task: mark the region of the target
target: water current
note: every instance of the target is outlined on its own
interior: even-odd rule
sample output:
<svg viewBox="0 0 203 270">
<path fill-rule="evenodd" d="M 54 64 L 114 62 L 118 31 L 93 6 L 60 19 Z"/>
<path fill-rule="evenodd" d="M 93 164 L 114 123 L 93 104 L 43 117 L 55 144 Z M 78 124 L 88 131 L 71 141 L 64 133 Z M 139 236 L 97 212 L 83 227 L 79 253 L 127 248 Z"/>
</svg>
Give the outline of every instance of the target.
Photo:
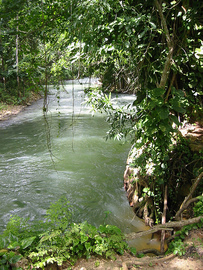
<svg viewBox="0 0 203 270">
<path fill-rule="evenodd" d="M 136 218 L 132 210 L 129 206 L 123 186 L 123 175 L 127 157 L 130 147 L 128 143 L 105 139 L 106 132 L 109 128 L 104 116 L 99 114 L 91 115 L 91 108 L 83 105 L 84 97 L 84 89 L 89 83 L 88 79 L 78 82 L 67 82 L 64 88 L 58 91 L 50 87 L 50 94 L 48 98 L 49 111 L 47 115 L 48 128 L 42 112 L 43 100 L 39 100 L 12 119 L 0 122 L 0 233 L 3 231 L 12 214 L 22 217 L 28 217 L 32 220 L 42 219 L 51 203 L 55 202 L 63 196 L 67 197 L 74 210 L 74 222 L 81 222 L 85 220 L 94 225 L 98 226 L 104 222 L 116 225 L 125 233 L 134 232 L 146 229 L 141 220 Z M 119 102 L 126 103 L 133 99 L 133 96 L 120 95 L 114 99 Z M 142 246 L 143 241 L 137 239 L 135 245 Z M 110 213 L 106 219 L 106 212 Z"/>
</svg>

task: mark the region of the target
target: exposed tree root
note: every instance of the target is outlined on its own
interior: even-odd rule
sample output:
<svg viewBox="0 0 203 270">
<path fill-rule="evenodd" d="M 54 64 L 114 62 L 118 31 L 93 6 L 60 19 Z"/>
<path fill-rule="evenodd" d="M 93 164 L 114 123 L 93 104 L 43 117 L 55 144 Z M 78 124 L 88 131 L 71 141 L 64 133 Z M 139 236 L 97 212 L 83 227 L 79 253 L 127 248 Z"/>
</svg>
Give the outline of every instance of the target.
<svg viewBox="0 0 203 270">
<path fill-rule="evenodd" d="M 150 258 L 150 263 L 159 263 L 164 261 L 165 263 L 165 261 L 173 259 L 176 255 L 172 254 L 171 255 L 160 257 L 156 257 Z M 146 265 L 146 258 L 137 259 L 135 258 L 134 260 L 128 261 L 125 262 L 127 266 L 127 267 L 131 267 L 133 265 Z"/>
<path fill-rule="evenodd" d="M 146 225 L 151 227 L 154 225 L 154 221 L 152 217 L 153 215 L 153 210 L 154 208 L 152 198 L 148 197 L 147 195 L 144 197 L 140 197 L 140 193 L 141 195 L 142 193 L 143 188 L 147 188 L 148 186 L 146 180 L 141 177 L 138 171 L 134 168 L 127 166 L 124 175 L 124 187 L 127 193 L 127 197 L 130 205 L 133 209 L 137 216 L 143 219 L 144 219 Z"/>
<path fill-rule="evenodd" d="M 136 255 L 138 256 L 142 254 L 151 254 L 149 253 L 156 255 L 156 256 L 160 256 L 162 253 L 155 249 L 146 249 L 138 251 Z"/>
</svg>

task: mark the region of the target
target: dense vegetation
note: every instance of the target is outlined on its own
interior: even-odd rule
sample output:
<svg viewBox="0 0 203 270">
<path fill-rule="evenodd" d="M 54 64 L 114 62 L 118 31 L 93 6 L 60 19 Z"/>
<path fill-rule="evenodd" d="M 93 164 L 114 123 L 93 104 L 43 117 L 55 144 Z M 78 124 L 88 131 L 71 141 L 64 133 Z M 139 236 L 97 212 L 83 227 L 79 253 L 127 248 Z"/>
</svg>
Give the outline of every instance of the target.
<svg viewBox="0 0 203 270">
<path fill-rule="evenodd" d="M 77 259 L 84 257 L 89 258 L 93 255 L 102 256 L 113 259 L 117 253 L 122 255 L 128 248 L 123 235 L 118 227 L 104 224 L 97 228 L 85 222 L 77 224 L 73 223 L 72 218 L 72 210 L 66 198 L 62 198 L 55 203 L 51 205 L 44 220 L 37 223 L 32 223 L 27 219 L 23 219 L 16 216 L 13 216 L 8 224 L 6 229 L 0 237 L 0 270 L 17 269 L 43 269 L 49 264 L 53 265 L 55 264 L 61 266 L 65 261 L 66 269 L 70 269 Z M 24 257 L 28 259 L 21 266 L 17 266 L 16 263 Z"/>
<path fill-rule="evenodd" d="M 59 85 L 63 80 L 85 76 L 96 76 L 100 78 L 102 83 L 102 88 L 88 90 L 89 101 L 95 110 L 105 111 L 110 127 L 107 137 L 119 139 L 124 138 L 130 139 L 132 144 L 130 168 L 128 174 L 128 185 L 126 189 L 130 188 L 133 206 L 137 214 L 145 219 L 148 224 L 163 222 L 167 220 L 181 217 L 176 215 L 185 197 L 185 193 L 181 193 L 182 187 L 188 185 L 187 194 L 190 190 L 190 186 L 194 187 L 194 179 L 200 179 L 197 186 L 191 195 L 199 202 L 202 197 L 202 186 L 201 182 L 203 157 L 201 148 L 195 155 L 191 150 L 188 143 L 178 134 L 178 127 L 184 123 L 198 121 L 202 118 L 203 60 L 202 21 L 201 11 L 203 6 L 200 0 L 195 1 L 129 0 L 124 1 L 118 0 L 88 0 L 84 1 L 78 0 L 57 1 L 47 0 L 0 0 L 0 7 L 1 18 L 0 25 L 0 52 L 1 56 L 0 67 L 0 101 L 17 104 L 24 102 L 32 91 L 43 91 L 46 100 L 48 83 Z M 110 92 L 135 93 L 135 101 L 131 104 L 121 107 L 115 107 L 111 102 Z M 48 109 L 45 101 L 44 112 Z"/>
</svg>

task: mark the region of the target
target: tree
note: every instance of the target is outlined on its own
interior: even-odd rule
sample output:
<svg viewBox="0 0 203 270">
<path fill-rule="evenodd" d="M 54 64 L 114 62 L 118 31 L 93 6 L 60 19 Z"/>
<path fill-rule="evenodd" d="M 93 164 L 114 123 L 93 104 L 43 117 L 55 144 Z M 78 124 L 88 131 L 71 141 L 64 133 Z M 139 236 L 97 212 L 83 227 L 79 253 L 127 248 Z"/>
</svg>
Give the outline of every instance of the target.
<svg viewBox="0 0 203 270">
<path fill-rule="evenodd" d="M 93 36 L 89 46 L 90 50 L 94 49 L 94 57 L 97 56 L 96 61 L 100 64 L 99 69 L 105 63 L 107 67 L 103 74 L 111 73 L 109 80 L 113 82 L 113 77 L 124 72 L 126 81 L 130 84 L 137 97 L 133 104 L 124 108 L 114 108 L 107 96 L 94 92 L 90 93 L 90 99 L 96 109 L 106 111 L 109 115 L 108 119 L 111 124 L 109 136 L 119 138 L 130 134 L 133 146 L 131 156 L 131 165 L 137 169 L 128 171 L 131 176 L 131 184 L 126 189 L 132 188 L 130 195 L 132 204 L 140 216 L 144 217 L 147 223 L 151 224 L 155 221 L 161 221 L 162 209 L 169 179 L 168 170 L 168 162 L 173 146 L 172 141 L 177 139 L 177 129 L 181 122 L 201 110 L 201 100 L 203 79 L 199 77 L 202 72 L 202 41 L 200 37 L 202 30 L 201 16 L 199 12 L 202 6 L 201 1 L 174 1 L 170 2 L 154 0 L 154 2 L 148 1 L 113 1 L 105 1 L 97 6 L 95 0 L 94 11 L 97 15 L 93 17 L 91 25 L 95 25 L 94 30 L 89 29 L 88 34 Z M 111 85 L 104 82 L 105 89 L 111 90 Z M 100 12 L 101 8 L 106 11 Z M 118 71 L 114 72 L 116 66 Z M 177 185 L 176 181 L 172 185 Z M 101 27 L 103 31 L 99 32 Z"/>
<path fill-rule="evenodd" d="M 54 72 L 54 64 L 60 60 L 60 52 L 64 53 L 65 47 L 69 44 L 69 39 L 65 27 L 64 16 L 67 15 L 66 9 L 68 8 L 63 1 L 40 1 L 36 0 L 32 1 L 26 0 L 13 1 L 9 0 L 5 0 L 0 3 L 1 21 L 1 64 L 0 81 L 2 82 L 0 86 L 0 99 L 7 102 L 20 103 L 25 100 L 31 91 L 46 91 L 42 86 L 47 84 Z M 64 72 L 63 77 L 67 76 L 67 72 Z"/>
</svg>

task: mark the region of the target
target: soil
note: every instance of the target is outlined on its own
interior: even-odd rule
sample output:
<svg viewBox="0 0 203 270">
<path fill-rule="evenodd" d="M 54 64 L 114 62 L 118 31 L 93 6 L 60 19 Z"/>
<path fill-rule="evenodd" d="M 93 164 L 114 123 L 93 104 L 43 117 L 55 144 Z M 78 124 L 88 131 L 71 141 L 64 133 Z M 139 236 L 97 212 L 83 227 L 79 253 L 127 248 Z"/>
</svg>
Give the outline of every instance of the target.
<svg viewBox="0 0 203 270">
<path fill-rule="evenodd" d="M 169 270 L 203 270 L 203 228 L 195 230 L 192 230 L 184 241 L 185 249 L 185 254 L 181 257 L 173 255 L 173 254 L 165 256 L 154 256 L 152 257 L 146 256 L 142 258 L 138 258 L 127 253 L 121 256 L 116 256 L 115 260 L 109 260 L 99 257 L 92 257 L 88 260 L 84 259 L 79 259 L 76 263 L 71 269 L 74 270 L 134 270 L 138 269 L 147 270 L 151 269 L 156 270 L 168 269 Z M 43 269 L 48 270 L 66 270 L 70 269 L 70 264 L 65 262 L 62 267 L 60 267 L 54 264 L 50 264 Z M 29 269 L 27 259 L 23 259 L 15 265 L 20 268 L 24 269 Z"/>
<path fill-rule="evenodd" d="M 151 269 L 156 270 L 164 269 L 177 270 L 203 270 L 203 228 L 195 230 L 192 230 L 184 241 L 186 253 L 181 257 L 172 254 L 167 256 L 145 256 L 142 258 L 138 258 L 127 253 L 121 256 L 117 255 L 115 260 L 108 260 L 103 258 L 97 257 L 91 257 L 89 260 L 83 259 L 78 260 L 71 270 L 127 270 L 131 270 L 142 269 L 147 270 Z M 24 105 L 7 105 L 5 109 L 0 110 L 0 121 L 9 119 L 15 116 L 34 101 L 40 98 L 39 96 L 33 98 L 28 104 Z M 195 125 L 189 125 L 180 130 L 183 135 L 189 136 L 192 138 L 197 137 L 193 142 L 196 146 L 196 140 L 200 141 L 200 145 L 202 145 L 202 138 L 203 130 L 202 125 L 197 124 Z M 44 269 L 51 270 L 68 269 L 69 265 L 68 263 L 63 265 L 63 267 L 59 267 L 51 265 Z M 26 269 L 25 265 L 22 260 L 18 266 L 20 266 L 24 269 Z"/>
<path fill-rule="evenodd" d="M 161 269 L 180 270 L 182 269 L 187 270 L 199 270 L 203 269 L 203 229 L 192 230 L 184 241 L 186 248 L 186 252 L 184 256 L 180 257 L 174 255 L 162 256 L 164 257 L 158 256 L 150 257 L 146 256 L 142 258 L 137 258 L 128 254 L 121 256 L 117 256 L 115 261 L 111 260 L 107 260 L 96 258 L 92 258 L 88 260 L 82 259 L 78 261 L 72 269 L 75 270 L 91 270 L 95 269 L 102 270 L 127 270 L 146 269 L 144 270 L 152 269 L 157 270 Z"/>
<path fill-rule="evenodd" d="M 42 96 L 40 94 L 32 93 L 25 104 L 26 105 L 5 105 L 0 106 L 0 121 L 2 121 L 9 120 L 10 118 L 15 116 L 22 111 L 28 106 L 29 106 L 34 102 L 42 98 Z M 0 104 L 1 105 L 1 102 Z"/>
<path fill-rule="evenodd" d="M 6 105 L 3 110 L 2 108 L 0 111 L 0 121 L 5 120 L 7 120 L 16 115 L 20 112 L 26 107 L 22 105 Z"/>
</svg>

